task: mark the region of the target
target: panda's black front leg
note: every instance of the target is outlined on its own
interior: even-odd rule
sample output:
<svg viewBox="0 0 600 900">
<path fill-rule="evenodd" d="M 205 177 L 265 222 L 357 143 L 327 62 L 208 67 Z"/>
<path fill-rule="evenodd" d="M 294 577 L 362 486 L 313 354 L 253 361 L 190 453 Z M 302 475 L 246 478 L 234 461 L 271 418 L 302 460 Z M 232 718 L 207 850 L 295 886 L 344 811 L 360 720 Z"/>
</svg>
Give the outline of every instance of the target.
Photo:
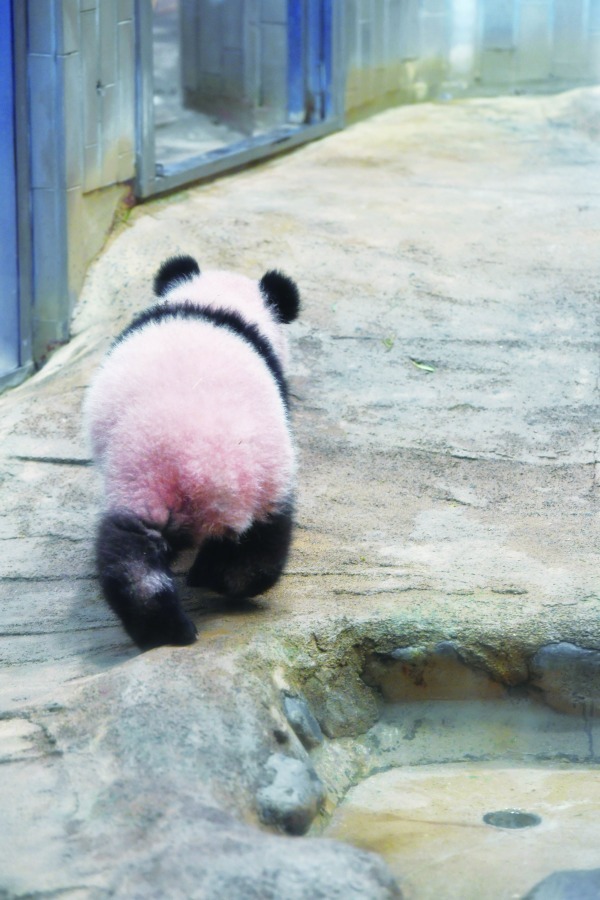
<svg viewBox="0 0 600 900">
<path fill-rule="evenodd" d="M 249 530 L 237 538 L 207 539 L 202 545 L 188 575 L 188 582 L 191 586 L 208 588 L 233 599 L 249 598 L 262 593 L 274 585 L 281 577 L 289 552 L 293 527 L 293 506 L 290 500 L 283 509 L 262 522 L 255 522 Z"/>
<path fill-rule="evenodd" d="M 99 526 L 96 543 L 96 555 L 98 574 L 106 601 L 120 618 L 128 634 L 141 649 L 145 650 L 165 644 L 185 645 L 195 641 L 197 633 L 194 624 L 181 607 L 169 563 L 173 553 L 171 546 L 157 528 L 152 527 L 127 510 L 111 510 L 103 515 Z"/>
</svg>

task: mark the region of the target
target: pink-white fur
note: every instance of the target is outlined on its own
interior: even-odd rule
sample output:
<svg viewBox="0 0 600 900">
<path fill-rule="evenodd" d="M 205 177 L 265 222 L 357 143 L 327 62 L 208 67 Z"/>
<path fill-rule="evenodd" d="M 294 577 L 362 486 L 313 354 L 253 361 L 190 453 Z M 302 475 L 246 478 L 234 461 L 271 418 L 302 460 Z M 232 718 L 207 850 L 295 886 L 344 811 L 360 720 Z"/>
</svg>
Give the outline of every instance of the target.
<svg viewBox="0 0 600 900">
<path fill-rule="evenodd" d="M 162 529 L 169 523 L 187 530 L 198 544 L 206 537 L 242 532 L 282 506 L 292 489 L 295 463 L 286 410 L 276 383 L 264 360 L 247 341 L 225 328 L 195 319 L 164 319 L 134 331 L 112 349 L 90 386 L 83 413 L 94 459 L 101 465 L 108 508 L 122 507 Z M 282 328 L 264 302 L 257 283 L 240 275 L 210 271 L 172 288 L 162 302 L 192 302 L 205 307 L 235 311 L 267 337 L 284 367 L 287 362 L 287 342 Z"/>
</svg>

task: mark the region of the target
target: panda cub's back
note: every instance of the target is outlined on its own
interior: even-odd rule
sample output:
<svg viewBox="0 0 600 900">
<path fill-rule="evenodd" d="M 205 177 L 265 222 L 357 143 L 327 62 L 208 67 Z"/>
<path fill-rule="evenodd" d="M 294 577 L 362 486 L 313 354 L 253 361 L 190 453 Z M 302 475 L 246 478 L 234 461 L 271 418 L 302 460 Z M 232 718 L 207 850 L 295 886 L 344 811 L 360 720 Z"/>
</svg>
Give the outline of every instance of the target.
<svg viewBox="0 0 600 900">
<path fill-rule="evenodd" d="M 148 322 L 115 345 L 92 385 L 87 400 L 87 421 L 94 454 L 102 464 L 109 505 L 124 506 L 143 518 L 162 526 L 169 521 L 190 531 L 197 540 L 229 531 L 243 532 L 254 520 L 264 518 L 283 501 L 293 478 L 294 456 L 282 395 L 263 357 L 240 334 L 200 319 L 169 318 Z"/>
</svg>

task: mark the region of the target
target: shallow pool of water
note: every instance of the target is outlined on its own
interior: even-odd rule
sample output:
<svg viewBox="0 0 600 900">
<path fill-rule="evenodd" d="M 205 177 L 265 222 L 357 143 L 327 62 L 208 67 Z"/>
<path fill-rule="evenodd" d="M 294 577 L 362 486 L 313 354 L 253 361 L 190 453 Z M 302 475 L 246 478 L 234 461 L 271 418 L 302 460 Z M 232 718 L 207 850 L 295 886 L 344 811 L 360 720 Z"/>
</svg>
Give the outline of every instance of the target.
<svg viewBox="0 0 600 900">
<path fill-rule="evenodd" d="M 382 854 L 396 875 L 408 900 L 506 900 L 523 897 L 536 883 L 558 869 L 592 868 L 598 865 L 600 841 L 600 772 L 598 767 L 552 761 L 546 764 L 518 765 L 499 762 L 465 762 L 439 765 L 405 766 L 371 776 L 352 788 L 335 812 L 324 834 Z M 540 821 L 528 821 L 527 827 L 498 827 L 483 820 L 488 813 L 512 811 L 531 814 Z"/>
</svg>

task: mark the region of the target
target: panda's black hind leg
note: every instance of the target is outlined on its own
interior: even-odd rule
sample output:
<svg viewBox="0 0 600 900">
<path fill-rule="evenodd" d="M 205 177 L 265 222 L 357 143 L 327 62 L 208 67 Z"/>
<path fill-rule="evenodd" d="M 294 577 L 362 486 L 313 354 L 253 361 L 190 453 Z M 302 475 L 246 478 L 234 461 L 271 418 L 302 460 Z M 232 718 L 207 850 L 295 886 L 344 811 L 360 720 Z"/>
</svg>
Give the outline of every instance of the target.
<svg viewBox="0 0 600 900">
<path fill-rule="evenodd" d="M 166 644 L 184 645 L 192 643 L 196 638 L 196 628 L 181 606 L 169 565 L 172 554 L 171 547 L 158 530 L 148 526 L 128 510 L 113 510 L 103 515 L 99 525 L 96 542 L 96 558 L 98 573 L 105 599 L 119 617 L 132 640 L 143 650 Z"/>
<path fill-rule="evenodd" d="M 208 588 L 233 599 L 249 598 L 264 592 L 275 584 L 281 576 L 289 553 L 293 527 L 292 515 L 293 510 L 291 500 L 282 510 L 263 522 L 257 522 L 241 536 L 236 538 L 208 539 L 203 543 L 188 575 L 188 582 L 191 586 Z"/>
</svg>

